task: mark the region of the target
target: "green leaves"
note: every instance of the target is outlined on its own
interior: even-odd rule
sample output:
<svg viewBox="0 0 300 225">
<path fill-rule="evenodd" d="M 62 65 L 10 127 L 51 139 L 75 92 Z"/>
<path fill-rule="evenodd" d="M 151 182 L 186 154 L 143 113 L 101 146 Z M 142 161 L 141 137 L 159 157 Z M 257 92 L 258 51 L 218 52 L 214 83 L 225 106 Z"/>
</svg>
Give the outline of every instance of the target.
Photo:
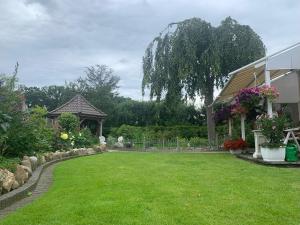
<svg viewBox="0 0 300 225">
<path fill-rule="evenodd" d="M 78 117 L 73 114 L 68 112 L 63 112 L 58 118 L 58 122 L 60 126 L 64 131 L 69 132 L 73 132 L 79 129 L 80 123 Z"/>
<path fill-rule="evenodd" d="M 12 117 L 0 111 L 0 134 L 1 132 L 5 133 L 9 127 L 10 124 L 8 123 L 11 121 Z"/>
<path fill-rule="evenodd" d="M 265 52 L 264 46 L 259 36 L 248 26 L 238 24 L 238 22 L 228 17 L 217 27 L 213 27 L 210 23 L 198 18 L 192 18 L 176 23 L 169 24 L 165 32 L 163 32 L 151 42 L 145 52 L 143 59 L 143 69 L 144 75 L 142 85 L 143 95 L 146 88 L 150 90 L 150 98 L 155 98 L 159 102 L 164 94 L 167 101 L 175 103 L 181 100 L 182 96 L 193 99 L 197 95 L 203 96 L 205 100 L 206 105 L 212 103 L 214 87 L 222 87 L 227 80 L 229 72 L 259 58 L 264 56 Z"/>
</svg>

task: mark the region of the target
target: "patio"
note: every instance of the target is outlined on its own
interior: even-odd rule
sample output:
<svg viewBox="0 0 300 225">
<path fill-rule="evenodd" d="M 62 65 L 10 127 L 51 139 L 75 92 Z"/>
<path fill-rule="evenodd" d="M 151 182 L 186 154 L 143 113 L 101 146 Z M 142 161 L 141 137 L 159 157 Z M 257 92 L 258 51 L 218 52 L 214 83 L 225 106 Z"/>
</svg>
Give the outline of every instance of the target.
<svg viewBox="0 0 300 225">
<path fill-rule="evenodd" d="M 266 93 L 263 97 L 267 103 L 260 105 L 263 106 L 268 118 L 274 118 L 274 115 L 278 115 L 278 112 L 285 110 L 290 117 L 293 130 L 286 130 L 287 137 L 282 144 L 287 144 L 288 141 L 292 141 L 298 146 L 298 152 L 300 148 L 295 133 L 299 131 L 300 117 L 300 76 L 299 72 L 300 66 L 300 43 L 296 44 L 271 55 L 260 59 L 234 71 L 229 74 L 230 78 L 215 100 L 213 104 L 222 103 L 231 103 L 232 106 L 240 103 L 238 97 L 242 90 L 247 90 L 248 92 L 243 97 L 246 95 L 253 94 L 261 95 L 261 92 L 265 91 Z M 251 157 L 244 157 L 255 161 L 259 163 L 262 157 L 261 150 L 261 145 L 267 141 L 266 137 L 262 134 L 261 129 L 253 128 L 252 131 L 254 136 L 255 146 L 255 151 Z M 240 115 L 240 136 L 245 142 L 246 136 L 245 122 L 248 115 L 245 109 L 244 112 L 240 111 L 235 116 Z M 228 118 L 228 135 L 231 139 L 234 128 L 232 118 Z M 296 164 L 294 163 L 286 162 L 278 164 Z M 273 96 L 268 96 L 268 94 L 273 91 Z M 278 90 L 279 95 L 275 96 Z M 256 102 L 257 105 L 262 103 Z"/>
</svg>

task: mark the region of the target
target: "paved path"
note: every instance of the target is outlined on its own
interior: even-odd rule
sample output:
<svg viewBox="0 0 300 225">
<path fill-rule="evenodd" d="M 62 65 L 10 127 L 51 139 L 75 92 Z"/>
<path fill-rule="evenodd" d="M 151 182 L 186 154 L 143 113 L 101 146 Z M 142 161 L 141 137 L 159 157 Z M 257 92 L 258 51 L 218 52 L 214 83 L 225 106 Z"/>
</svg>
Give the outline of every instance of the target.
<svg viewBox="0 0 300 225">
<path fill-rule="evenodd" d="M 39 197 L 48 190 L 48 189 L 52 183 L 52 180 L 53 170 L 56 164 L 52 164 L 43 171 L 35 189 L 32 193 L 32 195 L 23 199 L 22 199 L 7 207 L 1 210 L 0 211 L 0 219 L 13 212 L 17 209 L 22 207 L 29 203 L 30 203 Z"/>
</svg>

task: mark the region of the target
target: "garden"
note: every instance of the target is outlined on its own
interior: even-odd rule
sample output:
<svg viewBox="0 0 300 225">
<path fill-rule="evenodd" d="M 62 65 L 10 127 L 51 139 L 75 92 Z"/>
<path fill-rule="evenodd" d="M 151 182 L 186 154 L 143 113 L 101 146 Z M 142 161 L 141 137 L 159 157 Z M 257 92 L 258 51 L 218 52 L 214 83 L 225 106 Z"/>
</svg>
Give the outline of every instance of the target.
<svg viewBox="0 0 300 225">
<path fill-rule="evenodd" d="M 83 75 L 74 80 L 66 80 L 64 85 L 30 86 L 21 85 L 17 82 L 18 62 L 12 75 L 0 74 L 0 224 L 9 225 L 92 224 L 154 224 L 194 224 L 215 225 L 238 224 L 299 225 L 300 217 L 300 173 L 298 169 L 281 167 L 300 166 L 298 156 L 299 144 L 294 136 L 295 146 L 285 135 L 294 131 L 296 125 L 286 104 L 276 104 L 280 93 L 270 82 L 287 74 L 295 74 L 299 85 L 299 73 L 290 65 L 292 71 L 270 70 L 265 46 L 261 39 L 250 26 L 241 24 L 228 16 L 218 26 L 197 17 L 170 23 L 154 37 L 145 50 L 142 60 L 143 77 L 141 81 L 142 96 L 135 94 L 133 99 L 119 94 L 118 87 L 135 90 L 117 75 L 106 65 L 86 66 Z M 254 67 L 248 70 L 249 80 L 240 82 L 246 73 L 236 81 L 222 97 L 223 102 L 216 103 L 215 90 L 227 87 L 235 76 L 229 72 L 248 64 Z M 132 67 L 126 76 L 130 82 L 134 80 L 134 57 L 127 59 L 125 54 L 118 62 L 118 73 L 127 66 Z M 52 68 L 62 73 L 57 75 L 63 77 L 66 70 L 58 67 L 70 61 L 74 70 L 87 61 L 80 58 L 67 60 L 68 54 L 63 54 L 66 60 Z M 239 159 L 249 159 L 257 163 L 264 161 L 268 167 L 247 162 Z M 108 51 L 103 48 L 108 61 L 112 61 Z M 99 57 L 96 48 L 88 52 Z M 45 26 L 53 19 L 45 17 Z M 40 192 L 37 185 L 42 185 L 44 189 Z M 23 60 L 28 63 L 35 60 Z M 292 102 L 299 104 L 299 100 Z"/>
<path fill-rule="evenodd" d="M 77 117 L 70 113 L 62 113 L 58 118 L 58 127 L 53 127 L 46 119 L 47 111 L 46 107 L 37 106 L 27 109 L 24 106 L 24 96 L 16 87 L 16 73 L 12 76 L 0 76 L 0 82 L 0 150 L 0 194 L 4 194 L 20 187 L 27 181 L 36 167 L 50 160 L 48 156 L 51 152 L 51 160 L 55 154 L 59 158 L 67 154 L 74 155 L 75 152 L 70 152 L 70 150 L 83 148 L 86 149 L 93 149 L 98 150 L 99 146 L 99 141 L 97 137 L 93 136 L 88 128 L 80 128 L 80 123 Z"/>
<path fill-rule="evenodd" d="M 43 225 L 58 224 L 62 225 L 101 224 L 105 225 L 114 224 L 121 224 L 125 225 L 140 224 L 159 225 L 164 224 L 209 225 L 222 224 L 265 225 L 295 225 L 299 224 L 300 218 L 299 210 L 300 190 L 299 169 L 278 168 L 261 166 L 238 160 L 230 154 L 222 153 L 211 154 L 171 153 L 114 152 L 70 160 L 57 165 L 54 171 L 54 182 L 49 191 L 40 198 L 28 205 L 7 216 L 0 223 L 4 225 L 19 224 Z"/>
</svg>

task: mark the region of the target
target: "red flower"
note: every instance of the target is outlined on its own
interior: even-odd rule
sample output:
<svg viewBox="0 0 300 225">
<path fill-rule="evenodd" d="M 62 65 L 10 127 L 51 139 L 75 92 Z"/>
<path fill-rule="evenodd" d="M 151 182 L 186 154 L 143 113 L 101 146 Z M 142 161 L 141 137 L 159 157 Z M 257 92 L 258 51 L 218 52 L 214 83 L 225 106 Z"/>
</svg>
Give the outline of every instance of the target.
<svg viewBox="0 0 300 225">
<path fill-rule="evenodd" d="M 224 143 L 224 149 L 228 150 L 232 150 L 245 149 L 247 147 L 247 143 L 241 138 L 240 139 L 234 140 L 226 140 Z"/>
</svg>

